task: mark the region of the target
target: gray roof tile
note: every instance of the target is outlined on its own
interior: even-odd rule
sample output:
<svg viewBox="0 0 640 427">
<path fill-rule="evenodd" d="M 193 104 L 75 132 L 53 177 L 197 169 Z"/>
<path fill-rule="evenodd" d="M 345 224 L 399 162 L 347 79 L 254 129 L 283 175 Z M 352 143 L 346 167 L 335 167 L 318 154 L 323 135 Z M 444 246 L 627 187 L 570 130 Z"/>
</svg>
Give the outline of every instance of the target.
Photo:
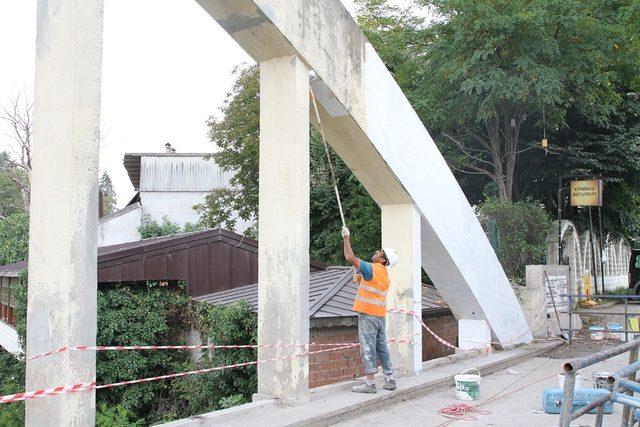
<svg viewBox="0 0 640 427">
<path fill-rule="evenodd" d="M 351 310 L 358 286 L 352 282 L 352 267 L 329 267 L 328 269 L 314 272 L 310 274 L 309 297 L 309 315 L 313 318 L 344 317 L 356 316 L 356 312 Z M 246 300 L 256 311 L 258 306 L 258 284 L 253 284 L 198 297 L 193 300 L 215 304 L 227 304 L 241 300 Z M 431 310 L 448 309 L 435 287 L 428 285 L 422 285 L 422 311 Z"/>
</svg>

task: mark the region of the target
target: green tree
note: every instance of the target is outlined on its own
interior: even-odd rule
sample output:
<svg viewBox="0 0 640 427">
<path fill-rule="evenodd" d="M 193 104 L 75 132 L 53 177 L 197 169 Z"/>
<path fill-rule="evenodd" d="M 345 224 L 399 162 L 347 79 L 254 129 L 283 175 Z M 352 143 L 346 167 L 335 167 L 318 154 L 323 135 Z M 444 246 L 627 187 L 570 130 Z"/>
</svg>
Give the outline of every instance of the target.
<svg viewBox="0 0 640 427">
<path fill-rule="evenodd" d="M 109 215 L 117 210 L 117 199 L 115 191 L 113 187 L 111 179 L 105 170 L 100 177 L 99 188 L 102 193 L 103 197 L 104 211 L 104 215 Z"/>
<path fill-rule="evenodd" d="M 493 183 L 501 201 L 525 196 L 516 188 L 519 156 L 538 145 L 544 128 L 553 131 L 567 126 L 567 115 L 572 111 L 586 123 L 601 125 L 611 119 L 622 99 L 620 88 L 630 83 L 637 83 L 638 41 L 627 21 L 633 21 L 637 8 L 632 0 L 603 2 L 582 0 L 551 1 L 545 0 L 503 0 L 483 1 L 445 0 L 413 0 L 414 7 L 428 6 L 437 19 L 429 23 L 418 14 L 402 9 L 390 7 L 385 0 L 361 0 L 361 22 L 366 32 L 422 118 L 437 138 L 452 168 L 461 173 L 481 176 Z"/>
<path fill-rule="evenodd" d="M 144 214 L 141 221 L 141 226 L 137 229 L 142 239 L 155 238 L 155 237 L 168 236 L 179 234 L 181 230 L 180 226 L 176 223 L 170 221 L 168 217 L 164 216 L 161 223 L 159 223 L 148 214 Z"/>
<path fill-rule="evenodd" d="M 15 213 L 24 212 L 24 206 L 20 187 L 14 182 L 15 176 L 20 176 L 21 171 L 15 167 L 9 157 L 8 153 L 4 152 L 0 152 L 0 219 L 3 219 Z M 12 173 L 8 171 L 12 169 Z"/>
<path fill-rule="evenodd" d="M 194 207 L 200 216 L 201 224 L 209 228 L 220 227 L 234 229 L 236 225 L 236 217 L 256 221 L 258 208 L 259 120 L 259 71 L 257 66 L 235 69 L 237 79 L 222 108 L 220 118 L 212 118 L 209 122 L 211 140 L 221 149 L 211 157 L 223 168 L 234 172 L 231 189 L 218 189 L 208 194 L 204 202 Z M 316 130 L 310 129 L 310 214 L 311 256 L 320 261 L 333 264 L 343 263 L 342 244 L 340 233 L 341 223 L 338 208 L 330 178 L 322 138 Z M 347 222 L 352 229 L 352 243 L 357 254 L 366 258 L 380 246 L 380 210 L 346 165 L 333 152 L 332 157 Z M 247 232 L 255 237 L 258 231 L 254 228 Z"/>
<path fill-rule="evenodd" d="M 23 213 L 15 213 L 0 221 L 0 265 L 4 265 L 21 261 L 26 260 L 28 255 L 29 231 L 29 218 L 27 214 Z"/>
<path fill-rule="evenodd" d="M 497 224 L 497 231 L 498 241 L 496 253 L 507 275 L 513 284 L 523 284 L 525 277 L 525 266 L 529 264 L 540 264 L 546 262 L 546 237 L 552 231 L 551 224 L 551 218 L 546 212 L 544 207 L 541 203 L 530 200 L 516 202 L 502 201 L 489 197 L 480 207 L 478 216 L 485 231 L 489 234 L 494 233 L 493 227 Z"/>
</svg>

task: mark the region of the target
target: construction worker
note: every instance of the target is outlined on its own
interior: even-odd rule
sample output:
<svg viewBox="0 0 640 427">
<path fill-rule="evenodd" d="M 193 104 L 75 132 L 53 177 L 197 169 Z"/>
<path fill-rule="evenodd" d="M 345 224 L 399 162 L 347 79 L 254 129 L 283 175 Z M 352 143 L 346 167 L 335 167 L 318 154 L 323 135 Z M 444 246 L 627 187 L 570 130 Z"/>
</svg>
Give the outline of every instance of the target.
<svg viewBox="0 0 640 427">
<path fill-rule="evenodd" d="M 358 279 L 359 285 L 353 308 L 358 314 L 358 332 L 361 352 L 366 378 L 366 383 L 352 387 L 352 392 L 363 393 L 377 393 L 374 376 L 377 371 L 377 359 L 380 360 L 385 378 L 383 388 L 387 390 L 396 390 L 396 385 L 386 339 L 386 296 L 390 283 L 386 267 L 393 267 L 397 262 L 399 257 L 395 249 L 384 248 L 375 252 L 370 262 L 363 261 L 355 256 L 350 243 L 350 233 L 348 227 L 342 227 L 342 233 L 344 248 L 344 255 L 347 261 L 358 270 Z"/>
</svg>

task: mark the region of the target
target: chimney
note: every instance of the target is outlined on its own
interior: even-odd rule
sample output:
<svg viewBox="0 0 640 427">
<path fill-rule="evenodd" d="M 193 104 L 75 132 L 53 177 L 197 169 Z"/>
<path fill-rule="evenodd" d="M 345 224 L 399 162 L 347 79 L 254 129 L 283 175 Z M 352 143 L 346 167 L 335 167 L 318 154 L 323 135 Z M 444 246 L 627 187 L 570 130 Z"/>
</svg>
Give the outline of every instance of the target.
<svg viewBox="0 0 640 427">
<path fill-rule="evenodd" d="M 104 195 L 102 191 L 103 190 L 99 190 L 99 203 L 98 210 L 99 208 L 98 217 L 101 218 L 104 216 Z"/>
</svg>

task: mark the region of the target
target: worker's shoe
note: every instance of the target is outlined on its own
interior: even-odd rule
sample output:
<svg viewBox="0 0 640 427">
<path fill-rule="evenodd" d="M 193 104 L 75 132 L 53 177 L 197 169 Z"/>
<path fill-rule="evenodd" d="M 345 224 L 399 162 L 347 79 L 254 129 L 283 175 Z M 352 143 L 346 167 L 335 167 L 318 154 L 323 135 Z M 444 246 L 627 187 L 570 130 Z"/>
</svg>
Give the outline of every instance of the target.
<svg viewBox="0 0 640 427">
<path fill-rule="evenodd" d="M 364 393 L 373 394 L 377 393 L 377 391 L 375 383 L 370 385 L 366 383 L 360 385 L 352 387 L 352 392 L 359 393 Z"/>
<path fill-rule="evenodd" d="M 383 387 L 383 389 L 392 391 L 397 389 L 395 388 L 397 388 L 395 379 L 391 379 L 389 380 L 385 379 Z"/>
</svg>

